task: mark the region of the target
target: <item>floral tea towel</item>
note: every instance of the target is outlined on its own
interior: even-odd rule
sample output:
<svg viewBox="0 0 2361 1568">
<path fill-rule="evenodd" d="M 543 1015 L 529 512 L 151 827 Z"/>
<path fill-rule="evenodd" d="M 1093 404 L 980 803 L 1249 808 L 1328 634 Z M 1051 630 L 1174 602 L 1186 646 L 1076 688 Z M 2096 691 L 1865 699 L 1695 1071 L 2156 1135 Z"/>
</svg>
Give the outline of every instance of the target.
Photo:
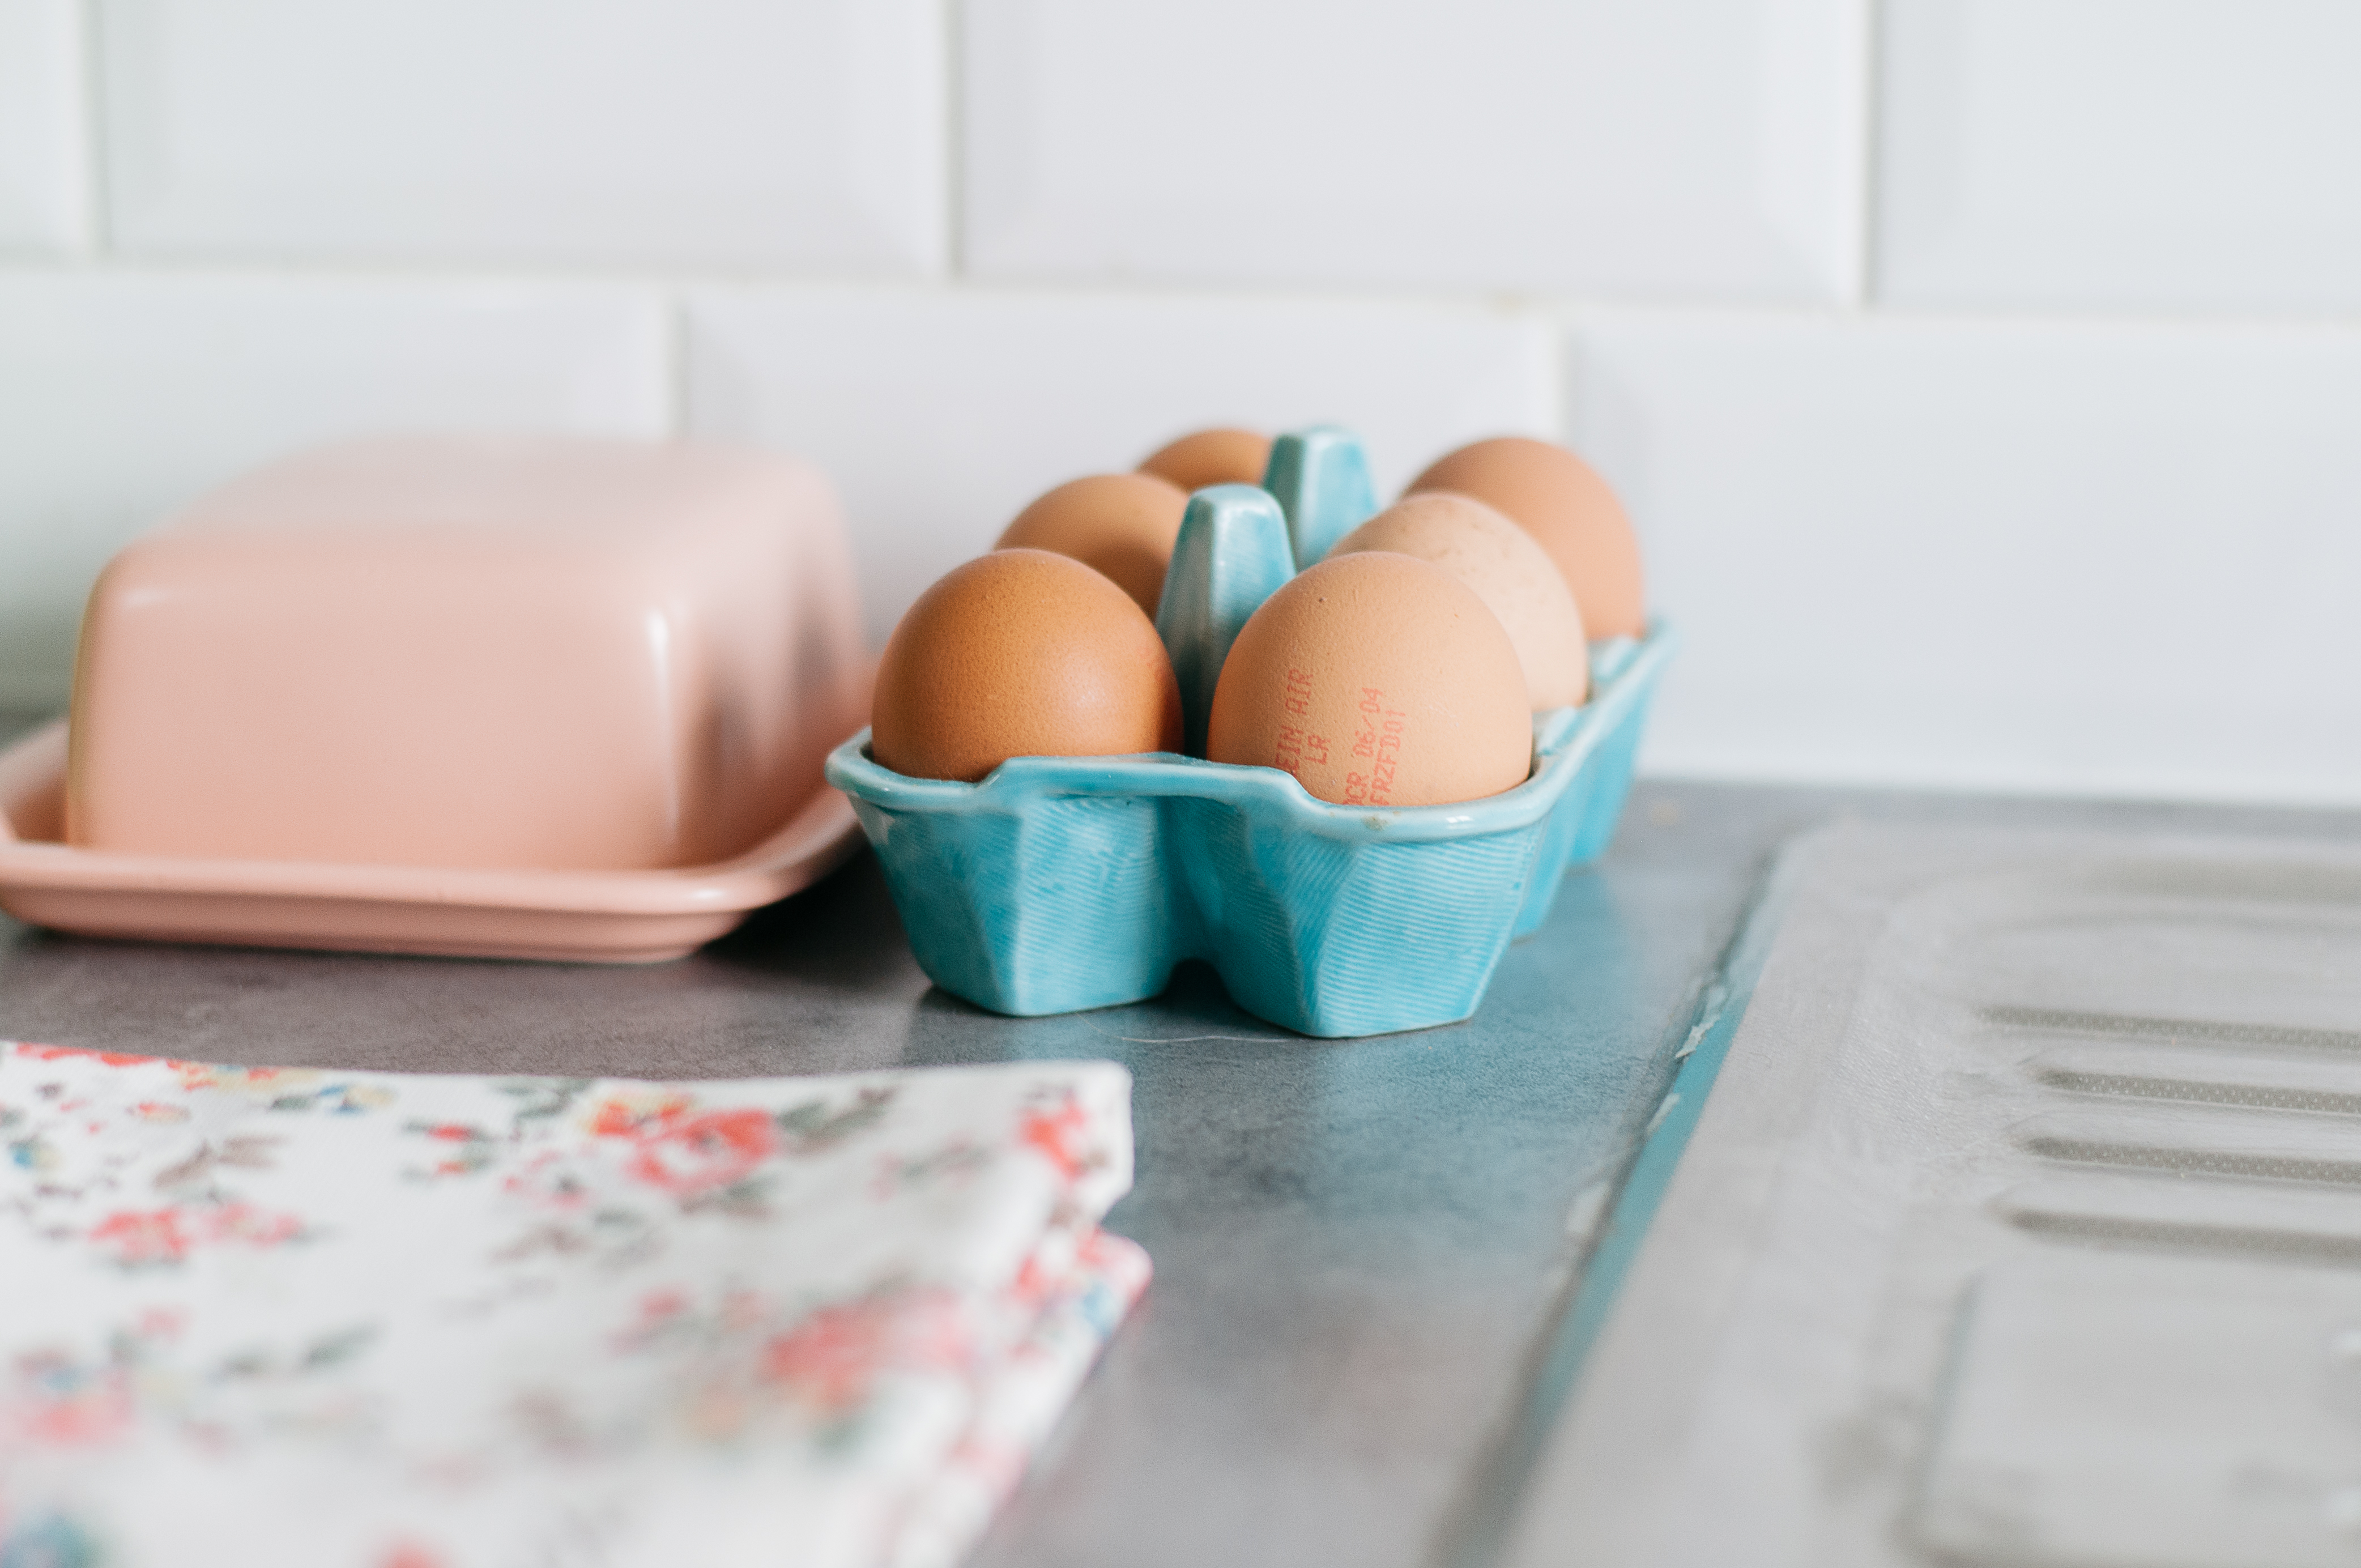
<svg viewBox="0 0 2361 1568">
<path fill-rule="evenodd" d="M 236 1068 L 0 1043 L 0 1565 L 148 1568 L 221 1562 L 262 1568 L 504 1568 L 532 1564 L 942 1565 L 972 1546 L 1148 1278 L 1146 1254 L 1097 1224 L 1131 1180 L 1128 1076 L 1111 1063 L 1051 1063 L 684 1084 Z"/>
</svg>

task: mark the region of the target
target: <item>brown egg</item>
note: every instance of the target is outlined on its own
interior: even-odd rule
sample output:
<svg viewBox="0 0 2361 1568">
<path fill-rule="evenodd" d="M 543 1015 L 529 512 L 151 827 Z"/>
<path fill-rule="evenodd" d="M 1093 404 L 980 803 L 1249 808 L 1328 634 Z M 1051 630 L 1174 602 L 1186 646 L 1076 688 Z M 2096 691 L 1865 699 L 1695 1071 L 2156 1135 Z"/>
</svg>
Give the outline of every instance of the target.
<svg viewBox="0 0 2361 1568">
<path fill-rule="evenodd" d="M 1464 494 L 1438 491 L 1409 496 L 1352 532 L 1332 548 L 1329 558 L 1359 552 L 1388 551 L 1411 555 L 1436 565 L 1475 592 L 1500 622 L 1519 655 L 1531 707 L 1537 710 L 1580 704 L 1587 691 L 1588 654 L 1581 616 L 1565 580 L 1539 543 L 1493 509 Z"/>
<path fill-rule="evenodd" d="M 1159 449 L 1138 466 L 1138 472 L 1159 476 L 1188 491 L 1223 483 L 1262 484 L 1272 444 L 1270 438 L 1245 429 L 1218 428 L 1196 432 L 1178 439 Z"/>
<path fill-rule="evenodd" d="M 1118 474 L 1087 477 L 1056 487 L 1026 507 L 1001 535 L 995 549 L 1028 548 L 1053 552 L 1083 562 L 1112 580 L 1151 617 L 1155 614 L 1187 503 L 1186 491 L 1148 474 Z"/>
<path fill-rule="evenodd" d="M 1208 755 L 1213 761 L 1278 767 L 1292 773 L 1315 798 L 1355 806 L 1411 806 L 1474 799 L 1511 788 L 1528 777 L 1532 733 L 1524 679 L 1509 635 L 1477 594 L 1439 567 L 1406 555 L 1369 551 L 1334 557 L 1308 568 L 1273 594 L 1246 623 L 1224 662 L 1210 715 Z"/>
<path fill-rule="evenodd" d="M 957 567 L 919 597 L 896 627 L 883 654 L 875 683 L 871 751 L 879 764 L 907 776 L 977 782 L 1009 757 L 1115 755 L 1180 749 L 1181 723 L 1178 685 L 1164 647 L 1148 616 L 1108 578 L 1063 554 L 1021 548 L 995 552 Z"/>
<path fill-rule="evenodd" d="M 1641 560 L 1635 535 L 1622 506 L 1601 477 L 1574 454 L 1553 444 L 1522 437 L 1502 437 L 1475 443 L 1444 455 L 1411 484 L 1409 493 L 1450 489 L 1488 503 L 1534 536 L 1555 561 L 1573 592 L 1589 637 L 1642 636 L 1646 623 Z"/>
</svg>

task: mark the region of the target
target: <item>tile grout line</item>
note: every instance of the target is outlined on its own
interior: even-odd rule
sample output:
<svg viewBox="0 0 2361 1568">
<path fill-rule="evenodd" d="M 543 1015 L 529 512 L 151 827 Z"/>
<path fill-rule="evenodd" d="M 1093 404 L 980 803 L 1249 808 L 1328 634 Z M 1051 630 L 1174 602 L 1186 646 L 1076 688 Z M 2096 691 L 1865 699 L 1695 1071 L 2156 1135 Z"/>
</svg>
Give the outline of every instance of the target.
<svg viewBox="0 0 2361 1568">
<path fill-rule="evenodd" d="M 664 433 L 667 439 L 680 441 L 691 436 L 688 307 L 684 292 L 676 287 L 666 289 L 662 299 L 664 338 Z"/>
<path fill-rule="evenodd" d="M 1881 186 L 1884 129 L 1886 0 L 1862 0 L 1861 134 L 1856 208 L 1861 226 L 1856 241 L 1858 274 L 1853 306 L 1861 314 L 1875 313 L 1881 302 Z"/>
<path fill-rule="evenodd" d="M 966 236 L 967 197 L 964 151 L 966 125 L 965 23 L 963 0 L 940 0 L 943 77 L 943 198 L 945 230 L 943 245 L 949 280 L 962 280 L 967 273 Z"/>
<path fill-rule="evenodd" d="M 72 0 L 79 104 L 79 189 L 82 257 L 110 255 L 114 239 L 108 219 L 109 194 L 104 120 L 104 77 L 100 0 Z"/>
<path fill-rule="evenodd" d="M 1532 322 L 1545 334 L 1545 362 L 1541 373 L 1544 419 L 1552 440 L 1570 445 L 1574 440 L 1570 427 L 1572 406 L 1571 385 L 1575 327 L 1563 314 L 1541 311 L 1520 312 L 1520 317 Z"/>
<path fill-rule="evenodd" d="M 1753 298 L 1642 299 L 1588 294 L 1537 297 L 1529 309 L 1503 314 L 1482 291 L 1408 294 L 1358 287 L 1283 291 L 1254 285 L 1074 281 L 787 272 L 718 268 L 659 271 L 602 262 L 544 269 L 461 261 L 416 263 L 396 258 L 292 261 L 258 256 L 140 254 L 97 247 L 90 251 L 0 250 L 0 282 L 109 280 L 122 282 L 249 283 L 389 290 L 544 289 L 558 293 L 636 291 L 664 294 L 707 289 L 798 295 L 855 291 L 930 302 L 1016 302 L 1081 306 L 1356 310 L 1544 324 L 1576 332 L 1598 317 L 1806 324 L 1867 321 L 1901 328 L 1939 327 L 2204 336 L 2220 334 L 2348 334 L 2361 331 L 2361 310 L 2310 309 L 2275 312 L 2246 308 L 1937 303 L 1888 307 L 1871 302 L 1765 301 Z"/>
<path fill-rule="evenodd" d="M 291 262 L 258 258 L 126 254 L 111 250 L 100 255 L 0 254 L 0 285 L 14 280 L 100 280 L 208 282 L 255 281 L 395 289 L 544 288 L 556 291 L 629 290 L 670 293 L 704 289 L 774 291 L 783 293 L 863 292 L 938 301 L 1019 301 L 1056 304 L 1400 312 L 1474 320 L 1545 322 L 1572 331 L 1600 316 L 1665 320 L 1702 317 L 1738 322 L 1809 323 L 1861 321 L 1901 327 L 1993 328 L 2202 335 L 2242 333 L 2322 334 L 2361 332 L 2361 311 L 2137 310 L 2073 306 L 1913 304 L 1901 307 L 1730 298 L 1641 299 L 1575 294 L 1531 296 L 1517 312 L 1505 313 L 1483 291 L 1407 293 L 1356 286 L 1323 291 L 1248 285 L 1115 283 L 764 271 L 695 266 L 663 269 L 596 264 L 544 269 L 492 263 L 412 263 L 395 258 Z"/>
</svg>

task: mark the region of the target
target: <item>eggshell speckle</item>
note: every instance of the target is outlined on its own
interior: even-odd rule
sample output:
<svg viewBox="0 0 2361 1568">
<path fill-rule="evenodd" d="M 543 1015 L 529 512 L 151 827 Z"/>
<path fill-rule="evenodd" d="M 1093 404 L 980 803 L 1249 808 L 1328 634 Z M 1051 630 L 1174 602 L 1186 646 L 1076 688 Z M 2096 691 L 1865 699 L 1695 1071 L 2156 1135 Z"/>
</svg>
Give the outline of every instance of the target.
<svg viewBox="0 0 2361 1568">
<path fill-rule="evenodd" d="M 1589 637 L 1643 636 L 1646 625 L 1642 565 L 1636 538 L 1623 507 L 1602 477 L 1574 454 L 1550 443 L 1521 437 L 1502 437 L 1475 443 L 1443 456 L 1410 485 L 1409 494 L 1443 489 L 1468 495 L 1493 507 L 1534 536 L 1557 564 L 1574 595 Z"/>
<path fill-rule="evenodd" d="M 956 568 L 922 595 L 902 619 L 886 645 L 876 677 L 871 751 L 879 764 L 907 776 L 977 782 L 1011 756 L 1096 756 L 1180 750 L 1181 723 L 1179 690 L 1166 651 L 1147 614 L 1108 578 L 1066 555 L 1023 548 L 997 551 Z"/>
<path fill-rule="evenodd" d="M 1192 433 L 1161 447 L 1139 465 L 1139 472 L 1159 476 L 1187 491 L 1225 483 L 1262 484 L 1272 444 L 1271 438 L 1245 429 L 1219 428 Z"/>
<path fill-rule="evenodd" d="M 995 549 L 1027 548 L 1049 551 L 1079 560 L 1115 582 L 1148 615 L 1154 616 L 1186 508 L 1188 493 L 1170 482 L 1144 473 L 1091 476 L 1056 487 L 1026 507 L 1001 535 Z"/>
<path fill-rule="evenodd" d="M 1367 551 L 1389 551 L 1416 557 L 1438 566 L 1474 591 L 1501 623 L 1516 650 L 1524 675 L 1529 704 L 1536 710 L 1579 704 L 1587 693 L 1588 658 L 1582 618 L 1565 581 L 1540 543 L 1492 508 L 1467 496 L 1435 490 L 1408 497 L 1345 536 L 1331 551 L 1331 558 Z"/>
<path fill-rule="evenodd" d="M 1375 807 L 1432 805 L 1479 798 L 1513 787 L 1528 777 L 1532 733 L 1523 675 L 1507 632 L 1477 594 L 1440 567 L 1403 554 L 1365 551 L 1331 558 L 1309 568 L 1281 587 L 1247 620 L 1224 664 L 1210 715 L 1208 754 L 1213 761 L 1279 767 L 1294 774 L 1310 795 L 1330 802 Z"/>
</svg>

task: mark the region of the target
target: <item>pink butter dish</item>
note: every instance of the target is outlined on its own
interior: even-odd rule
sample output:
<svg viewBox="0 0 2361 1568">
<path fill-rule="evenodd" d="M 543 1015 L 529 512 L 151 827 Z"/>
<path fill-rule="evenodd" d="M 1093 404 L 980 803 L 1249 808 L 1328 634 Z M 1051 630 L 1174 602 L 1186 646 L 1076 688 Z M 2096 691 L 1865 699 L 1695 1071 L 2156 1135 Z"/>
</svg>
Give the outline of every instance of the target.
<svg viewBox="0 0 2361 1568">
<path fill-rule="evenodd" d="M 639 961 L 678 956 L 825 872 L 859 841 L 850 806 L 819 777 L 826 752 L 865 721 L 870 674 L 847 540 L 831 490 L 816 470 L 778 456 L 713 447 L 586 440 L 423 438 L 357 443 L 294 457 L 225 486 L 115 557 L 93 591 L 78 657 L 70 729 L 39 731 L 0 756 L 0 908 L 36 923 L 99 935 L 483 956 Z"/>
</svg>

